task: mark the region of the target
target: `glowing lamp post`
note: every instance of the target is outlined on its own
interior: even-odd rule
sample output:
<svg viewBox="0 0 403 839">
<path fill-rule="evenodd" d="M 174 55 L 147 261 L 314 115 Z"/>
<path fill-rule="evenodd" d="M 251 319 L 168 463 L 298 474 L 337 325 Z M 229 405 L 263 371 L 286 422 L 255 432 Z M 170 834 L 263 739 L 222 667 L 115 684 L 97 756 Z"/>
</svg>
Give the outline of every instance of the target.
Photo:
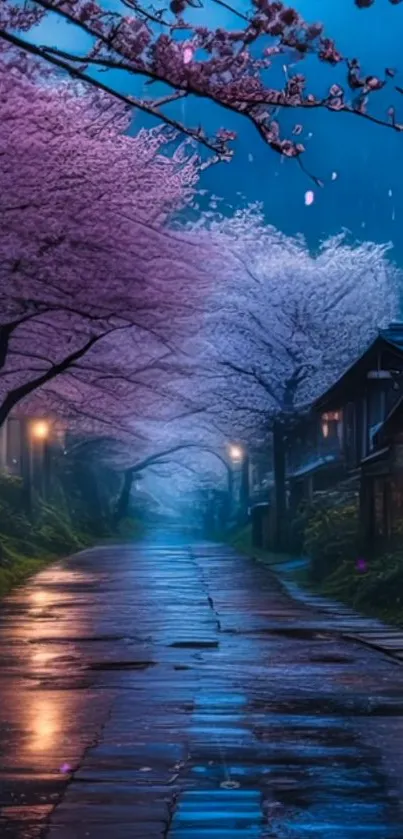
<svg viewBox="0 0 403 839">
<path fill-rule="evenodd" d="M 23 433 L 22 438 L 22 470 L 25 494 L 25 498 L 26 508 L 28 515 L 32 516 L 32 490 L 36 477 L 38 479 L 42 495 L 46 497 L 49 480 L 49 452 L 48 441 L 50 436 L 51 428 L 50 423 L 44 419 L 28 420 L 22 422 Z"/>
<path fill-rule="evenodd" d="M 237 467 L 238 484 L 237 489 L 237 502 L 236 506 L 239 507 L 239 512 L 241 519 L 247 519 L 249 504 L 249 457 L 247 451 L 240 445 L 232 442 L 229 446 L 229 456 L 233 467 L 230 472 L 230 504 L 232 509 L 234 498 L 234 486 L 235 468 Z"/>
<path fill-rule="evenodd" d="M 46 441 L 49 436 L 50 427 L 48 422 L 44 420 L 36 420 L 31 425 L 31 434 L 33 439 L 37 441 Z"/>
<path fill-rule="evenodd" d="M 231 444 L 229 447 L 229 452 L 231 460 L 234 463 L 240 463 L 243 459 L 244 452 L 241 446 L 236 444 Z"/>
</svg>

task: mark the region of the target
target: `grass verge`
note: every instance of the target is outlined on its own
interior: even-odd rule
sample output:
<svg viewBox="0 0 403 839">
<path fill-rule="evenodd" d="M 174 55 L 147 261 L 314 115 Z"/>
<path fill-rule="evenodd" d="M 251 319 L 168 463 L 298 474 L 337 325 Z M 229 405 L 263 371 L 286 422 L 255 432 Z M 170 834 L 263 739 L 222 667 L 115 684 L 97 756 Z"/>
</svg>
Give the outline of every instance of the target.
<svg viewBox="0 0 403 839">
<path fill-rule="evenodd" d="M 364 615 L 374 617 L 393 625 L 403 626 L 403 551 L 396 551 L 366 560 L 364 568 L 358 566 L 352 547 L 349 560 L 337 559 L 337 568 L 320 579 L 314 579 L 309 565 L 287 569 L 287 577 L 301 587 L 315 594 L 345 603 Z M 268 566 L 277 566 L 298 559 L 298 555 L 280 554 L 253 548 L 250 526 L 234 534 L 229 543 L 239 552 L 252 557 Z"/>
<path fill-rule="evenodd" d="M 239 552 L 251 557 L 268 566 L 274 565 L 278 565 L 289 562 L 297 558 L 293 555 L 281 553 L 276 553 L 272 551 L 256 548 L 252 543 L 252 530 L 249 524 L 230 538 L 229 543 Z"/>
<path fill-rule="evenodd" d="M 14 552 L 10 557 L 10 552 L 8 552 L 7 564 L 0 566 L 0 598 L 4 597 L 14 588 L 22 584 L 30 577 L 37 573 L 45 567 L 59 558 L 55 555 L 46 555 L 39 557 L 28 557 Z"/>
</svg>

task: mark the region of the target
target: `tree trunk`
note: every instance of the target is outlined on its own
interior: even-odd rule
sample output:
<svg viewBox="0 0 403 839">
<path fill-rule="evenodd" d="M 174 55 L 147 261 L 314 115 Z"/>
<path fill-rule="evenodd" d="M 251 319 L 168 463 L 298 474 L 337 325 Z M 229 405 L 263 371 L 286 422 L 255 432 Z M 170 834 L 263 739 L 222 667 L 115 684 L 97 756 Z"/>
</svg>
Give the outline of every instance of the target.
<svg viewBox="0 0 403 839">
<path fill-rule="evenodd" d="M 27 419 L 23 417 L 20 421 L 20 467 L 23 486 L 23 493 L 22 491 L 24 511 L 28 518 L 32 519 L 33 513 L 33 470 L 32 445 L 29 433 L 29 427 Z"/>
<path fill-rule="evenodd" d="M 232 519 L 234 507 L 234 480 L 233 467 L 231 466 L 228 471 L 228 523 L 230 524 L 232 523 Z"/>
<path fill-rule="evenodd" d="M 275 491 L 275 513 L 274 520 L 275 524 L 274 531 L 274 549 L 277 551 L 285 550 L 286 516 L 287 511 L 286 504 L 286 472 L 285 443 L 284 426 L 279 422 L 275 422 L 273 429 L 273 456 Z"/>
<path fill-rule="evenodd" d="M 248 519 L 250 495 L 249 460 L 249 456 L 245 454 L 242 464 L 240 496 L 240 503 L 242 524 L 247 523 Z"/>
<path fill-rule="evenodd" d="M 119 497 L 117 501 L 116 507 L 113 519 L 113 525 L 115 530 L 117 529 L 121 520 L 127 515 L 128 511 L 131 491 L 133 483 L 134 475 L 133 470 L 126 470 L 124 473 L 124 478 Z"/>
<path fill-rule="evenodd" d="M 48 441 L 45 441 L 43 448 L 43 497 L 46 502 L 49 502 L 51 500 L 52 492 L 52 453 L 51 446 Z"/>
</svg>

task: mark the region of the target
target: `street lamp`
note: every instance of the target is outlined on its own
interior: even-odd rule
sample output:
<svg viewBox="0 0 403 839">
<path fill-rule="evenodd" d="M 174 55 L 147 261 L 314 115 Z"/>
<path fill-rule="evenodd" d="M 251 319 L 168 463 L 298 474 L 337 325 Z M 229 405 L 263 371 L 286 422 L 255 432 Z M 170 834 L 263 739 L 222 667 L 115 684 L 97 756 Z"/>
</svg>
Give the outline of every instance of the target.
<svg viewBox="0 0 403 839">
<path fill-rule="evenodd" d="M 35 482 L 44 499 L 48 498 L 50 483 L 50 458 L 49 439 L 51 435 L 51 427 L 50 422 L 44 419 L 39 419 L 31 421 L 29 430 L 30 434 L 29 448 L 30 456 L 30 464 L 29 468 L 30 474 L 30 482 Z"/>
<path fill-rule="evenodd" d="M 40 441 L 44 441 L 48 439 L 50 427 L 48 422 L 44 420 L 36 420 L 31 425 L 31 434 L 34 439 Z"/>
<path fill-rule="evenodd" d="M 247 519 L 249 506 L 249 472 L 250 468 L 248 450 L 239 444 L 231 443 L 229 446 L 229 456 L 233 466 L 229 474 L 229 482 L 230 504 L 232 509 L 235 501 L 237 510 L 239 510 L 238 515 L 242 520 Z M 233 486 L 236 479 L 236 488 Z"/>
<path fill-rule="evenodd" d="M 238 463 L 242 461 L 243 457 L 243 450 L 241 446 L 236 444 L 231 444 L 229 448 L 229 452 L 231 460 L 235 463 Z"/>
</svg>

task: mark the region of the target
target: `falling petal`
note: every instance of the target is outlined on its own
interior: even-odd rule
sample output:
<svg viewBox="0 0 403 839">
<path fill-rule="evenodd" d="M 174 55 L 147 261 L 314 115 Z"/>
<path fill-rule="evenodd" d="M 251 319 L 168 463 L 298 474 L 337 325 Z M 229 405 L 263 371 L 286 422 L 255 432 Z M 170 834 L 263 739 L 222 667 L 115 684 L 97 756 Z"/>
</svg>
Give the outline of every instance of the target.
<svg viewBox="0 0 403 839">
<path fill-rule="evenodd" d="M 314 195 L 313 191 L 310 190 L 305 193 L 305 205 L 307 206 L 311 206 L 314 202 Z"/>
<path fill-rule="evenodd" d="M 392 194 L 392 189 L 389 189 L 388 192 L 388 197 L 390 197 L 391 199 L 393 192 Z"/>
<path fill-rule="evenodd" d="M 185 48 L 183 52 L 183 63 L 186 65 L 190 63 L 191 63 L 193 56 L 193 49 L 189 46 L 185 47 Z"/>
<path fill-rule="evenodd" d="M 394 207 L 392 214 L 392 221 L 394 221 L 396 216 L 395 215 L 395 209 Z"/>
<path fill-rule="evenodd" d="M 367 561 L 363 558 L 358 558 L 356 562 L 356 570 L 360 572 L 365 572 L 367 569 Z"/>
<path fill-rule="evenodd" d="M 334 171 L 333 170 L 331 178 L 333 182 L 334 181 L 336 180 L 338 176 L 337 172 Z"/>
<path fill-rule="evenodd" d="M 60 773 L 64 774 L 68 774 L 72 771 L 72 767 L 67 763 L 63 763 L 60 767 Z"/>
<path fill-rule="evenodd" d="M 361 227 L 364 228 L 366 227 L 366 223 L 364 220 L 361 224 Z"/>
<path fill-rule="evenodd" d="M 250 152 L 248 155 L 248 160 L 249 162 L 253 162 L 254 159 L 252 154 Z"/>
</svg>

